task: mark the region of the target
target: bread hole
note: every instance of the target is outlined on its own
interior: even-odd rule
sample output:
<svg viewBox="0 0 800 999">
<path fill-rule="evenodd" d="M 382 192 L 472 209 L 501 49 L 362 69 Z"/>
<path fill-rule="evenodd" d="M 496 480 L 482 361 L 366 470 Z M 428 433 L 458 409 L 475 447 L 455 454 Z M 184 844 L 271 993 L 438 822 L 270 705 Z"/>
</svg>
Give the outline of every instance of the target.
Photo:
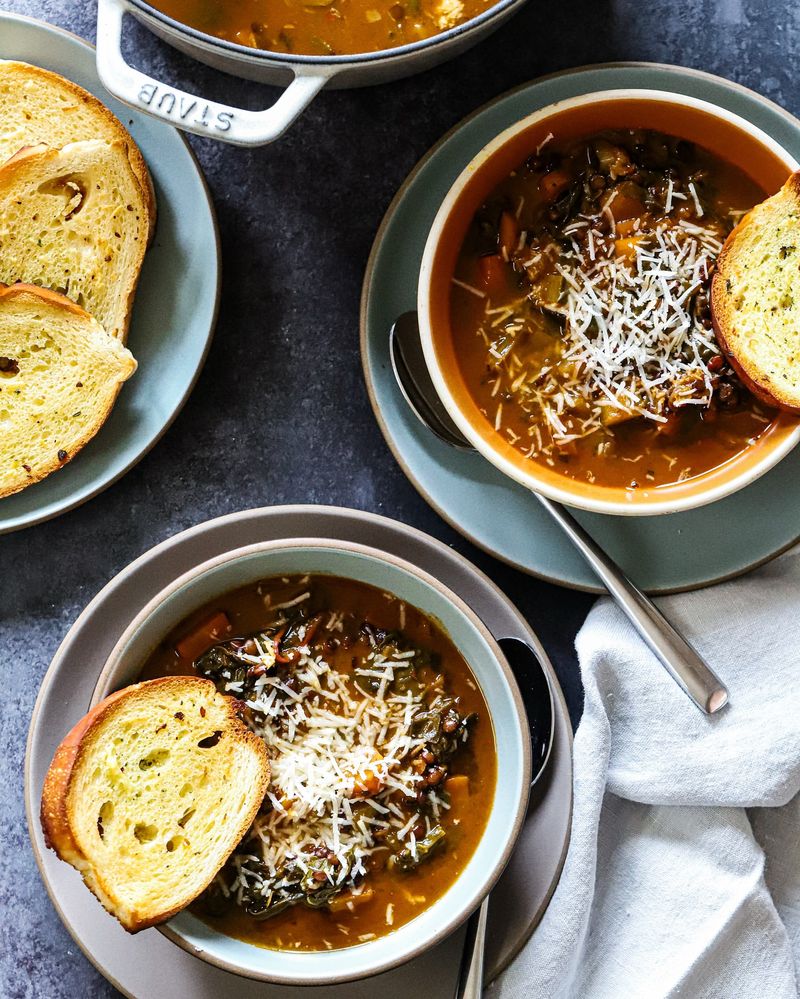
<svg viewBox="0 0 800 999">
<path fill-rule="evenodd" d="M 154 750 L 139 760 L 139 769 L 145 771 L 155 766 L 161 766 L 170 757 L 170 751 L 167 749 Z"/>
<path fill-rule="evenodd" d="M 0 375 L 7 377 L 12 377 L 19 373 L 19 364 L 17 359 L 6 356 L 0 356 Z"/>
<path fill-rule="evenodd" d="M 101 840 L 104 839 L 105 833 L 113 815 L 114 807 L 112 801 L 105 801 L 100 808 L 97 820 L 97 829 Z"/>
<path fill-rule="evenodd" d="M 179 797 L 185 797 L 193 791 L 193 786 L 189 783 L 184 783 L 181 788 L 179 792 Z"/>
<path fill-rule="evenodd" d="M 134 827 L 134 835 L 139 843 L 144 843 L 153 841 L 156 837 L 158 833 L 157 827 L 153 824 L 137 823 Z"/>
<path fill-rule="evenodd" d="M 176 849 L 178 847 L 185 842 L 185 837 L 181 836 L 173 836 L 166 842 L 165 847 L 167 852 L 174 852 Z"/>
<path fill-rule="evenodd" d="M 69 174 L 49 180 L 40 185 L 38 189 L 39 193 L 63 199 L 64 205 L 60 213 L 64 221 L 69 220 L 80 212 L 86 203 L 86 186 L 80 174 Z"/>
<path fill-rule="evenodd" d="M 185 828 L 187 823 L 195 813 L 196 809 L 192 807 L 186 810 L 182 817 L 178 820 L 178 824 L 181 828 Z"/>
<path fill-rule="evenodd" d="M 200 749 L 212 748 L 218 744 L 222 735 L 222 730 L 216 730 L 213 734 L 201 739 L 197 744 Z"/>
</svg>

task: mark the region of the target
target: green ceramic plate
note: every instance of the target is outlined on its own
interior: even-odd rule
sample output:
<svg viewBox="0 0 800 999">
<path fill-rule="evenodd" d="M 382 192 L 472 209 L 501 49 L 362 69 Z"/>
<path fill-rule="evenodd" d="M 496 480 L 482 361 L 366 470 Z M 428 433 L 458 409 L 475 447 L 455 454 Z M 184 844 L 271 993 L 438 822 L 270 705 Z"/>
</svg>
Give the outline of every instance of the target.
<svg viewBox="0 0 800 999">
<path fill-rule="evenodd" d="M 676 67 L 635 62 L 587 67 L 538 79 L 489 103 L 446 135 L 415 168 L 390 206 L 373 245 L 363 287 L 361 320 L 362 358 L 370 398 L 387 443 L 412 483 L 444 519 L 481 548 L 533 575 L 577 589 L 601 592 L 595 577 L 530 493 L 504 476 L 480 456 L 453 450 L 435 439 L 410 412 L 394 382 L 388 355 L 388 329 L 400 314 L 415 307 L 419 266 L 429 227 L 444 196 L 465 165 L 499 132 L 532 112 L 551 103 L 588 92 L 621 88 L 651 88 L 690 95 L 716 104 L 755 123 L 800 159 L 800 122 L 775 105 L 751 91 L 711 75 Z M 700 587 L 738 575 L 772 558 L 800 539 L 800 448 L 752 486 L 722 501 L 687 513 L 655 517 L 618 517 L 577 512 L 578 519 L 637 583 L 650 592 L 672 592 Z"/>
<path fill-rule="evenodd" d="M 153 177 L 158 205 L 158 219 L 154 242 L 147 254 L 135 303 L 128 344 L 140 365 L 135 375 L 123 388 L 109 420 L 75 460 L 46 479 L 20 493 L 0 500 L 0 534 L 54 517 L 86 501 L 114 482 L 138 461 L 162 435 L 182 407 L 202 365 L 213 332 L 219 289 L 219 251 L 215 216 L 203 176 L 186 142 L 176 130 L 119 104 L 105 92 L 96 74 L 93 46 L 59 28 L 13 14 L 0 14 L 0 58 L 26 61 L 60 73 L 95 94 L 122 120 L 141 149 Z"/>
</svg>

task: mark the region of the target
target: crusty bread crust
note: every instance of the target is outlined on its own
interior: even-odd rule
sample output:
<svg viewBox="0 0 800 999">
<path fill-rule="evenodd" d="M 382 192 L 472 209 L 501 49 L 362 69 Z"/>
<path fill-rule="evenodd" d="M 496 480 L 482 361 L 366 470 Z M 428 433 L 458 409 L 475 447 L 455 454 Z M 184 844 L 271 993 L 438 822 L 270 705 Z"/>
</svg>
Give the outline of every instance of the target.
<svg viewBox="0 0 800 999">
<path fill-rule="evenodd" d="M 22 282 L 18 282 L 11 285 L 0 284 L 0 301 L 10 302 L 16 299 L 24 299 L 29 296 L 50 304 L 92 322 L 94 318 L 75 302 L 58 292 Z"/>
<path fill-rule="evenodd" d="M 97 433 L 106 421 L 112 410 L 125 379 L 135 371 L 136 363 L 128 352 L 124 351 L 131 365 L 107 394 L 104 407 L 95 411 L 93 420 L 85 425 L 80 435 L 70 441 L 66 457 L 60 458 L 55 453 L 49 462 L 43 461 L 9 484 L 0 486 L 0 498 L 16 493 L 42 480 L 71 461 Z M 105 332 L 88 313 L 74 302 L 58 292 L 22 283 L 6 285 L 0 283 L 0 318 L 5 308 L 17 309 L 31 303 L 36 307 L 46 306 L 79 318 L 101 335 Z"/>
<path fill-rule="evenodd" d="M 128 932 L 134 933 L 166 921 L 183 909 L 213 882 L 218 870 L 207 871 L 205 879 L 191 899 L 183 899 L 156 912 L 142 913 L 121 909 L 110 890 L 108 874 L 91 864 L 80 849 L 73 833 L 74 809 L 76 805 L 71 795 L 81 772 L 81 767 L 93 740 L 102 739 L 104 730 L 132 699 L 150 697 L 155 690 L 163 696 L 183 693 L 192 688 L 225 700 L 228 731 L 240 744 L 246 745 L 261 759 L 260 778 L 249 786 L 250 805 L 230 835 L 231 851 L 253 822 L 269 786 L 270 770 L 266 746 L 239 718 L 235 699 L 218 694 L 212 681 L 198 677 L 171 676 L 142 682 L 113 693 L 98 704 L 72 728 L 57 749 L 43 784 L 40 815 L 45 842 L 57 855 L 81 873 L 85 883 L 111 915 L 115 916 Z"/>
<path fill-rule="evenodd" d="M 45 777 L 42 794 L 40 816 L 46 846 L 56 852 L 60 858 L 74 866 L 82 857 L 72 834 L 67 817 L 66 792 L 74 770 L 82 741 L 89 731 L 102 721 L 113 704 L 127 692 L 124 688 L 107 697 L 76 723 L 58 747 Z"/>
<path fill-rule="evenodd" d="M 87 108 L 97 121 L 98 127 L 96 133 L 71 135 L 68 141 L 103 137 L 111 141 L 122 141 L 125 145 L 132 169 L 140 185 L 150 220 L 148 238 L 152 242 L 157 215 L 155 194 L 151 176 L 143 156 L 130 134 L 115 115 L 96 97 L 75 83 L 58 74 L 34 65 L 14 60 L 0 60 L 0 81 L 4 77 L 17 81 L 35 80 L 41 85 L 47 86 L 66 92 Z M 0 133 L 7 126 L 8 107 L 5 107 L 5 122 L 0 123 Z M 35 136 L 37 140 L 47 139 L 45 136 Z"/>
<path fill-rule="evenodd" d="M 765 405 L 794 414 L 800 414 L 800 392 L 790 392 L 765 366 L 763 358 L 740 332 L 743 325 L 732 279 L 739 268 L 748 263 L 754 242 L 761 231 L 774 231 L 776 227 L 784 226 L 782 241 L 789 242 L 788 231 L 792 232 L 800 248 L 800 223 L 788 215 L 793 210 L 800 209 L 800 170 L 790 176 L 780 191 L 749 211 L 729 235 L 718 258 L 711 284 L 711 308 L 714 331 L 719 345 L 744 385 Z M 768 267 L 775 274 L 784 262 L 772 258 L 768 266 L 761 260 L 753 262 L 751 270 L 754 276 L 764 276 L 762 268 Z M 782 359 L 783 364 L 794 369 L 800 367 L 800 359 L 786 350 Z M 770 315 L 764 311 L 758 332 L 769 337 Z M 793 259 L 788 264 L 797 272 L 799 260 Z"/>
</svg>

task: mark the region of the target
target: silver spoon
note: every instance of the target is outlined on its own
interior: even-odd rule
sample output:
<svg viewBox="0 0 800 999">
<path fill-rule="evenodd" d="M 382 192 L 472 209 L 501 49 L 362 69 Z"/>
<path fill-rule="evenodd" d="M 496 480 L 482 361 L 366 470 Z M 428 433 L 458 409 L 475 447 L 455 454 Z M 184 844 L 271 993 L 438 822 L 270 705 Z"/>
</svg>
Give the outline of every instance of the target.
<svg viewBox="0 0 800 999">
<path fill-rule="evenodd" d="M 498 642 L 516 677 L 525 706 L 531 737 L 532 765 L 531 789 L 536 784 L 547 766 L 554 735 L 554 721 L 552 695 L 545 673 L 533 650 L 519 639 L 502 639 Z M 455 999 L 481 999 L 483 989 L 485 940 L 489 901 L 488 895 L 468 922 Z"/>
<path fill-rule="evenodd" d="M 707 664 L 642 591 L 638 589 L 562 505 L 534 492 L 535 496 L 580 552 L 642 638 L 676 682 L 699 708 L 709 715 L 719 711 L 729 702 L 728 690 Z M 407 312 L 397 320 L 390 333 L 390 357 L 395 377 L 406 402 L 423 424 L 445 443 L 464 450 L 474 450 L 447 413 L 439 398 L 429 374 L 420 339 L 416 312 Z"/>
</svg>

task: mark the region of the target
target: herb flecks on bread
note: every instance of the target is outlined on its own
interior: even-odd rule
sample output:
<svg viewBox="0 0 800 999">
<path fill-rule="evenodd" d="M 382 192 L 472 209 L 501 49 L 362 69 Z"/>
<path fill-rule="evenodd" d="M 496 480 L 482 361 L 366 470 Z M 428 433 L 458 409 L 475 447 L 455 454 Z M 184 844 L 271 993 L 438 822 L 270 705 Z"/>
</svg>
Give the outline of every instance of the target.
<svg viewBox="0 0 800 999">
<path fill-rule="evenodd" d="M 112 335 L 125 341 L 134 295 L 147 245 L 150 212 L 123 143 L 94 139 L 71 143 L 58 150 L 44 144 L 22 149 L 0 167 L 0 281 L 9 284 L 20 281 L 61 292 L 92 315 Z"/>
<path fill-rule="evenodd" d="M 19 284 L 10 287 L 0 286 L 0 497 L 14 493 L 39 480 L 67 463 L 96 433 L 109 415 L 122 383 L 137 369 L 135 359 L 119 340 L 109 336 L 90 315 L 62 295 L 32 286 Z"/>
<path fill-rule="evenodd" d="M 96 97 L 76 84 L 51 71 L 19 61 L 0 60 L 0 163 L 9 159 L 25 146 L 44 144 L 54 147 L 61 147 L 72 142 L 89 139 L 102 139 L 108 142 L 123 142 L 133 171 L 141 187 L 149 210 L 151 234 L 155 221 L 155 200 L 149 173 L 142 154 L 128 132 L 114 114 Z"/>
<path fill-rule="evenodd" d="M 166 920 L 191 903 L 209 885 L 250 826 L 264 798 L 270 777 L 266 746 L 238 718 L 235 701 L 218 693 L 211 681 L 194 677 L 170 677 L 140 683 L 113 694 L 97 706 L 71 730 L 59 747 L 44 781 L 41 816 L 46 843 L 82 874 L 84 881 L 105 907 L 132 933 Z"/>
<path fill-rule="evenodd" d="M 800 414 L 800 176 L 799 172 L 792 175 L 780 191 L 751 210 L 726 240 L 712 283 L 712 312 L 717 339 L 746 386 L 765 403 Z"/>
</svg>

